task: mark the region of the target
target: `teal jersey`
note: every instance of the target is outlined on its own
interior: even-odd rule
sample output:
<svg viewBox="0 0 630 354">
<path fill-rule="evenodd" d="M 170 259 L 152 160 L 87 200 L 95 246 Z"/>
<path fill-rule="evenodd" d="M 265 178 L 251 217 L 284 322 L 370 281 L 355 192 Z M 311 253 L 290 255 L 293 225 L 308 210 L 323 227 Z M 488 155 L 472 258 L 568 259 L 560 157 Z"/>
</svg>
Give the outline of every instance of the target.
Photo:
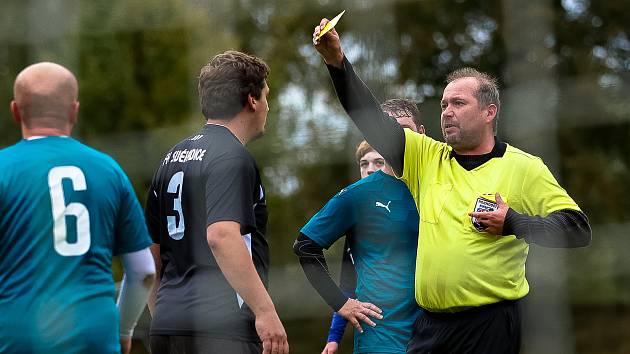
<svg viewBox="0 0 630 354">
<path fill-rule="evenodd" d="M 419 217 L 413 198 L 404 183 L 382 172 L 378 171 L 360 180 L 339 192 L 302 228 L 301 232 L 323 247 L 328 248 L 338 239 L 345 234 L 348 239 L 357 275 L 356 296 L 358 300 L 375 304 L 383 310 L 383 320 L 373 319 L 377 327 L 363 326 L 364 333 L 355 332 L 354 341 L 354 353 L 404 353 L 412 332 L 413 323 L 421 312 L 414 299 L 414 274 L 418 236 Z"/>
<path fill-rule="evenodd" d="M 10 147 L 0 150 L 0 353 L 120 353 L 119 322 L 115 301 L 115 288 L 111 272 L 112 256 L 141 250 L 151 245 L 141 208 L 126 175 L 113 159 L 69 137 L 45 137 L 32 140 L 23 140 Z"/>
</svg>

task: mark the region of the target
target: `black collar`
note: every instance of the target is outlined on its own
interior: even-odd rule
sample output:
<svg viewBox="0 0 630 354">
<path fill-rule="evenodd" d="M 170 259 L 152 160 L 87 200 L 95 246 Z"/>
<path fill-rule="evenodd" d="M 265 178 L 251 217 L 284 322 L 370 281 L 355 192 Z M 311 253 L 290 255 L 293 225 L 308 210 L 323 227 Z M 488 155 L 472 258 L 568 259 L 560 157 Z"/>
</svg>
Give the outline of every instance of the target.
<svg viewBox="0 0 630 354">
<path fill-rule="evenodd" d="M 505 153 L 507 148 L 507 144 L 505 142 L 501 142 L 495 135 L 495 143 L 493 148 L 491 152 L 485 154 L 479 155 L 462 155 L 458 154 L 453 150 L 451 150 L 450 158 L 455 158 L 458 163 L 465 169 L 469 171 L 478 167 L 482 165 L 488 161 L 493 158 L 501 158 Z"/>
</svg>

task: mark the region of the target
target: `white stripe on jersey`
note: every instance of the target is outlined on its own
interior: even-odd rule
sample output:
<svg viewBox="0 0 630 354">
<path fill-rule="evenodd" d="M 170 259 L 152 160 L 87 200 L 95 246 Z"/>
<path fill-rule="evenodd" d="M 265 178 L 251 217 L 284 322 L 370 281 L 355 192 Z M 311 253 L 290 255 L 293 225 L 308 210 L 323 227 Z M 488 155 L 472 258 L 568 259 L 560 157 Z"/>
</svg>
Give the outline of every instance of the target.
<svg viewBox="0 0 630 354">
<path fill-rule="evenodd" d="M 251 256 L 252 255 L 251 242 L 251 233 L 242 236 L 246 245 L 247 248 L 250 255 Z M 244 301 L 241 296 L 237 293 L 236 293 L 238 304 L 239 304 L 239 308 L 242 308 Z"/>
</svg>

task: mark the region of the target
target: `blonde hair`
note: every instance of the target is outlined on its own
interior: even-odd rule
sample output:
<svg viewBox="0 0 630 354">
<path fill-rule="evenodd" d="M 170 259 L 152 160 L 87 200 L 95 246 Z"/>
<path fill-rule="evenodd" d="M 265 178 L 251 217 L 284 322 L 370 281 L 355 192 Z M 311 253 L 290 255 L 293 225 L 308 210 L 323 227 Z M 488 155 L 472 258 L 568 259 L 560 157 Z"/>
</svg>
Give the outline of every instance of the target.
<svg viewBox="0 0 630 354">
<path fill-rule="evenodd" d="M 362 140 L 358 145 L 356 149 L 355 155 L 357 163 L 359 163 L 362 157 L 366 154 L 372 151 L 376 151 L 366 142 L 368 141 Z"/>
</svg>

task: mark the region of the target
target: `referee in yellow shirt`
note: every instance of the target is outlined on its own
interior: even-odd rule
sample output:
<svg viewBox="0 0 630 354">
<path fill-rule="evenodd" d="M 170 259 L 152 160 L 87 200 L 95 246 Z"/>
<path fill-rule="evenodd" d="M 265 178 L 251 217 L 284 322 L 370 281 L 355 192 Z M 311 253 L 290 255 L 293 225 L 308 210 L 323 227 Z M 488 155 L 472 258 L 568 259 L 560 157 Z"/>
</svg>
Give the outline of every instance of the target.
<svg viewBox="0 0 630 354">
<path fill-rule="evenodd" d="M 407 353 L 518 353 L 520 349 L 521 317 L 518 300 L 528 294 L 529 286 L 525 276 L 525 263 L 530 243 L 551 247 L 581 247 L 590 244 L 591 232 L 587 217 L 559 184 L 541 159 L 500 141 L 495 135 L 500 102 L 496 79 L 471 68 L 458 69 L 448 76 L 441 103 L 441 127 L 446 144 L 402 128 L 383 114 L 376 99 L 355 73 L 342 50 L 338 33 L 333 29 L 318 40 L 316 36 L 328 20 L 323 19 L 314 31 L 313 43 L 327 65 L 340 101 L 367 140 L 391 165 L 397 176 L 405 182 L 415 200 L 420 216 L 420 226 L 416 270 L 415 298 L 418 303 L 426 311 L 414 324 L 413 336 L 407 348 Z"/>
</svg>

